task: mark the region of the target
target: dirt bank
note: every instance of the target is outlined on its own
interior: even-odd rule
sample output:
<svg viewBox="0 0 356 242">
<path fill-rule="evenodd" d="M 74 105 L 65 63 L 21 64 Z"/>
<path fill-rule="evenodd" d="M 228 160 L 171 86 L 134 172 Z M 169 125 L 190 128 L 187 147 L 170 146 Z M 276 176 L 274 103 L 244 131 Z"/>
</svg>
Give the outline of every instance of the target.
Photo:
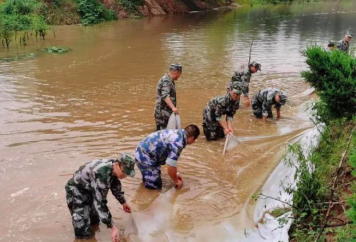
<svg viewBox="0 0 356 242">
<path fill-rule="evenodd" d="M 199 11 L 217 8 L 225 6 L 233 6 L 233 0 L 143 0 L 143 5 L 138 7 L 138 13 L 144 16 L 170 15 L 172 14 L 187 13 L 193 11 Z M 119 18 L 128 18 L 131 14 L 130 10 L 126 10 L 122 8 L 116 10 L 118 14 Z M 101 0 L 105 6 L 109 8 L 114 4 L 115 4 L 115 0 Z"/>
</svg>

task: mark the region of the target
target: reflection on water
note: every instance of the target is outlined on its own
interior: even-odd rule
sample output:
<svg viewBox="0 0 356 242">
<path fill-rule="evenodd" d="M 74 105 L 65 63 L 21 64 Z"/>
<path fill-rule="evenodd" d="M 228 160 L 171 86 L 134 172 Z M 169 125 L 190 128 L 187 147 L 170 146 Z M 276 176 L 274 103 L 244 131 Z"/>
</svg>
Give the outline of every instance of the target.
<svg viewBox="0 0 356 242">
<path fill-rule="evenodd" d="M 73 239 L 71 219 L 64 200 L 64 184 L 79 166 L 94 158 L 115 156 L 122 151 L 132 152 L 140 139 L 155 130 L 153 112 L 156 84 L 171 62 L 180 62 L 183 66 L 183 75 L 177 82 L 178 107 L 181 111 L 183 126 L 193 122 L 201 126 L 203 109 L 211 97 L 223 94 L 233 71 L 241 65 L 247 63 L 250 43 L 254 40 L 252 59 L 262 63 L 262 71 L 252 76 L 251 94 L 264 87 L 277 87 L 285 91 L 292 98 L 282 110 L 283 120 L 265 123 L 253 118 L 251 109 L 242 104 L 234 119 L 235 135 L 242 141 L 235 150 L 222 155 L 223 141 L 208 142 L 202 137 L 193 145 L 185 149 L 179 163 L 185 184 L 185 188 L 176 192 L 164 170 L 164 192 L 146 190 L 141 185 L 139 172 L 136 178 L 128 178 L 123 181 L 127 199 L 132 205 L 134 212 L 132 216 L 124 213 L 113 197 L 109 197 L 110 208 L 124 239 L 130 241 L 166 241 L 189 241 L 217 241 L 213 234 L 221 239 L 236 236 L 235 230 L 240 230 L 252 226 L 247 207 L 251 196 L 260 187 L 283 153 L 287 143 L 312 126 L 304 114 L 308 97 L 308 86 L 301 80 L 299 72 L 306 67 L 300 52 L 307 44 L 317 43 L 325 45 L 330 40 L 336 40 L 342 37 L 343 31 L 356 21 L 355 2 L 353 2 L 245 8 L 227 10 L 114 22 L 91 27 L 70 26 L 56 27 L 57 38 L 50 37 L 46 41 L 31 42 L 27 47 L 12 48 L 9 52 L 1 52 L 0 56 L 10 56 L 28 52 L 35 52 L 38 57 L 12 62 L 0 62 L 0 205 L 4 217 L 0 222 L 0 241 L 69 241 Z M 38 50 L 49 45 L 62 45 L 74 49 L 71 53 L 60 55 L 42 53 Z M 110 233 L 102 225 L 93 241 L 106 241 L 110 239 Z M 218 223 L 226 233 L 213 229 Z M 141 231 L 155 232 L 150 237 Z"/>
</svg>

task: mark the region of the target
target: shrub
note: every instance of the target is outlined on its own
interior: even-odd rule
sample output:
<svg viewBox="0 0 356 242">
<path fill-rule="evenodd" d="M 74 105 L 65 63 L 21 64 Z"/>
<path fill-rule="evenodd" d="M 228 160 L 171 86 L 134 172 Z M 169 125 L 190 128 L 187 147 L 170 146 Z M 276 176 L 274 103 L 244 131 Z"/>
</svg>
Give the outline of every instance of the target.
<svg viewBox="0 0 356 242">
<path fill-rule="evenodd" d="M 302 72 L 302 76 L 314 87 L 315 87 L 320 98 L 321 102 L 314 107 L 318 110 L 318 114 L 322 122 L 327 122 L 332 119 L 343 117 L 350 119 L 355 114 L 356 110 L 356 59 L 353 57 L 337 50 L 329 52 L 320 47 L 314 46 L 312 47 L 308 47 L 303 53 L 307 58 L 306 62 L 309 66 L 311 70 Z"/>
<path fill-rule="evenodd" d="M 78 4 L 78 10 L 81 16 L 82 20 L 82 24 L 85 26 L 89 25 L 96 24 L 103 21 L 108 21 L 112 20 L 117 19 L 116 13 L 112 10 L 109 10 L 104 7 L 104 5 L 97 0 L 76 0 Z"/>
<path fill-rule="evenodd" d="M 10 15 L 3 15 L 5 16 L 0 16 L 0 36 L 3 40 L 4 39 L 6 47 L 9 48 L 10 43 L 14 34 L 14 16 Z"/>
<path fill-rule="evenodd" d="M 47 19 L 46 19 L 49 24 L 59 25 L 64 24 L 77 24 L 81 22 L 81 19 L 78 12 L 78 8 L 77 3 L 72 0 L 52 0 L 52 2 L 51 3 L 47 3 L 48 8 Z"/>
<path fill-rule="evenodd" d="M 120 7 L 121 7 L 129 12 L 136 14 L 138 13 L 138 7 L 142 5 L 143 5 L 143 0 L 116 0 L 116 1 Z"/>
<path fill-rule="evenodd" d="M 24 34 L 20 37 L 20 43 L 25 44 L 29 38 L 28 32 L 34 31 L 38 36 L 38 34 L 44 39 L 46 33 L 49 28 L 43 16 L 45 16 L 47 12 L 47 8 L 45 4 L 41 2 L 34 0 L 7 0 L 7 1 L 0 3 L 0 38 L 2 38 L 5 43 L 7 49 L 15 34 L 15 41 L 18 33 L 21 32 Z"/>
</svg>

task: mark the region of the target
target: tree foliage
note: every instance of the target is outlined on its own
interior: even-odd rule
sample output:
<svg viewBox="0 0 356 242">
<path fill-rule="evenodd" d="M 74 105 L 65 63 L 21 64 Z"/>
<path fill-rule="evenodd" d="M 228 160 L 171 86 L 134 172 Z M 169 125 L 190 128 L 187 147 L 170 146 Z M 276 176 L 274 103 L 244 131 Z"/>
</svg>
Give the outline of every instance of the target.
<svg viewBox="0 0 356 242">
<path fill-rule="evenodd" d="M 82 19 L 82 23 L 84 26 L 89 25 L 96 24 L 100 22 L 113 20 L 117 18 L 116 14 L 113 10 L 109 10 L 105 8 L 103 4 L 97 0 L 76 0 L 76 1 L 78 5 L 78 10 L 80 14 Z"/>
<path fill-rule="evenodd" d="M 8 0 L 0 4 L 0 36 L 2 40 L 3 45 L 9 48 L 10 43 L 13 39 L 14 35 L 16 41 L 18 33 L 21 33 L 20 39 L 20 43 L 26 44 L 28 39 L 28 32 L 35 32 L 36 36 L 39 35 L 44 39 L 47 32 L 49 28 L 45 20 L 44 16 L 46 12 L 46 5 L 42 2 L 34 0 Z"/>
</svg>

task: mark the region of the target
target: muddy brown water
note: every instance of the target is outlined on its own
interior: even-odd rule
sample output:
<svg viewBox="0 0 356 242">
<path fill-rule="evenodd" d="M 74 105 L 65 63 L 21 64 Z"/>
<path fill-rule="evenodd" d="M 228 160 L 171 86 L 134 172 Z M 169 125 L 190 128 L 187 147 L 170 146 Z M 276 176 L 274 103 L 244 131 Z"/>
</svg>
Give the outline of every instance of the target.
<svg viewBox="0 0 356 242">
<path fill-rule="evenodd" d="M 36 57 L 10 62 L 0 62 L 0 212 L 0 241 L 74 241 L 71 219 L 65 203 L 64 185 L 74 171 L 82 164 L 95 158 L 114 157 L 121 152 L 132 152 L 139 141 L 154 130 L 153 108 L 157 81 L 165 72 L 170 63 L 178 62 L 183 65 L 183 75 L 177 82 L 178 107 L 181 111 L 183 126 L 194 122 L 201 127 L 203 109 L 211 97 L 224 94 L 226 85 L 233 71 L 241 65 L 247 63 L 250 41 L 254 39 L 252 59 L 262 63 L 262 72 L 253 75 L 250 90 L 251 95 L 262 87 L 277 87 L 285 91 L 292 98 L 282 109 L 282 120 L 263 123 L 252 116 L 251 108 L 246 108 L 243 102 L 234 119 L 235 135 L 244 141 L 234 150 L 222 155 L 223 141 L 207 142 L 203 136 L 194 144 L 185 149 L 179 161 L 179 169 L 186 183 L 182 190 L 176 191 L 164 171 L 164 187 L 162 191 L 152 191 L 142 188 L 139 171 L 137 177 L 122 180 L 126 196 L 134 211 L 133 216 L 126 214 L 110 194 L 109 203 L 114 219 L 122 234 L 122 239 L 128 241 L 238 241 L 231 230 L 241 231 L 254 226 L 252 222 L 253 204 L 251 197 L 261 186 L 285 152 L 287 144 L 312 126 L 305 113 L 306 104 L 311 97 L 302 95 L 309 87 L 300 76 L 300 71 L 306 68 L 300 52 L 307 44 L 316 43 L 325 45 L 328 41 L 341 38 L 343 30 L 356 22 L 355 2 L 322 4 L 270 6 L 213 11 L 176 16 L 149 18 L 106 23 L 91 27 L 71 26 L 56 27 L 56 39 L 50 33 L 46 41 L 32 41 L 25 47 L 15 45 L 8 51 L 0 51 L 1 57 L 18 55 L 24 53 L 35 53 Z M 40 48 L 54 45 L 69 47 L 74 51 L 61 55 L 41 53 Z M 102 224 L 93 241 L 108 241 L 111 237 L 109 231 Z M 142 232 L 143 227 L 153 234 L 147 235 Z"/>
</svg>

